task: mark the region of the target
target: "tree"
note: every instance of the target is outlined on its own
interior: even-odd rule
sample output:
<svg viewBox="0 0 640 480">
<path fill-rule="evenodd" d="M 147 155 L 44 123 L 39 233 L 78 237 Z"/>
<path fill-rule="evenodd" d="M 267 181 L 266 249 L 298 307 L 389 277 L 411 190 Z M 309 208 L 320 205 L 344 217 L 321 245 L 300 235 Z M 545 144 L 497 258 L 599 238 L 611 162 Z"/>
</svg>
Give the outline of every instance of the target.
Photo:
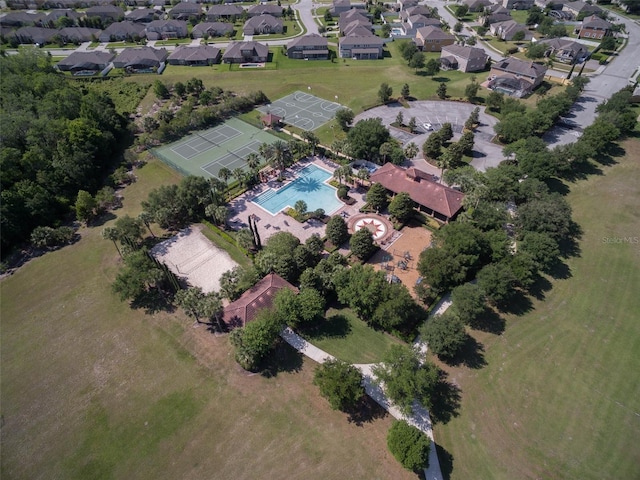
<svg viewBox="0 0 640 480">
<path fill-rule="evenodd" d="M 408 84 L 406 83 L 402 86 L 401 93 L 402 97 L 406 99 L 409 98 L 410 94 L 410 88 Z"/>
<path fill-rule="evenodd" d="M 454 288 L 451 293 L 452 303 L 451 311 L 460 321 L 466 324 L 473 324 L 479 316 L 485 312 L 485 298 L 483 293 L 477 284 L 467 283 Z"/>
<path fill-rule="evenodd" d="M 423 155 L 427 158 L 437 160 L 440 156 L 442 152 L 442 146 L 443 140 L 440 131 L 432 132 L 423 145 Z"/>
<path fill-rule="evenodd" d="M 232 173 L 230 169 L 226 167 L 221 167 L 218 173 L 218 176 L 222 181 L 226 183 L 232 175 Z"/>
<path fill-rule="evenodd" d="M 571 208 L 563 196 L 556 194 L 551 194 L 540 198 L 535 198 L 519 206 L 516 225 L 519 231 L 524 232 L 537 232 L 547 234 L 555 240 L 559 242 L 568 237 L 572 231 Z"/>
<path fill-rule="evenodd" d="M 396 117 L 396 120 L 395 120 L 399 127 L 404 125 L 404 117 L 402 111 L 399 111 Z"/>
<path fill-rule="evenodd" d="M 339 301 L 344 304 L 349 306 L 359 317 L 365 321 L 370 322 L 377 308 L 384 299 L 384 293 L 388 285 L 383 271 L 376 271 L 369 265 L 355 264 L 350 269 L 330 267 L 330 270 L 333 275 L 332 280 Z"/>
<path fill-rule="evenodd" d="M 534 5 L 528 10 L 528 14 L 525 23 L 527 26 L 539 24 L 544 20 L 545 16 L 543 12 L 539 7 Z"/>
<path fill-rule="evenodd" d="M 166 99 L 170 97 L 170 93 L 165 84 L 159 80 L 154 81 L 154 92 L 157 97 L 161 99 Z"/>
<path fill-rule="evenodd" d="M 92 219 L 94 215 L 94 211 L 96 207 L 96 202 L 89 192 L 83 190 L 79 190 L 77 196 L 75 206 L 76 218 L 80 221 L 87 223 Z"/>
<path fill-rule="evenodd" d="M 459 19 L 465 16 L 469 11 L 469 6 L 465 4 L 461 4 L 456 7 L 455 12 L 455 17 Z"/>
<path fill-rule="evenodd" d="M 383 354 L 383 362 L 373 367 L 373 372 L 378 382 L 383 383 L 386 396 L 405 414 L 412 414 L 414 401 L 416 400 L 429 409 L 432 404 L 432 397 L 439 379 L 439 373 L 437 367 L 429 361 L 422 362 L 423 358 L 417 351 L 408 346 L 402 345 L 393 345 Z"/>
<path fill-rule="evenodd" d="M 387 191 L 384 186 L 378 183 L 374 183 L 369 189 L 367 193 L 366 199 L 368 204 L 377 211 L 383 211 L 387 206 L 389 201 L 388 200 Z"/>
<path fill-rule="evenodd" d="M 139 218 L 135 217 L 136 218 L 131 217 L 127 214 L 117 219 L 114 226 L 116 231 L 117 238 L 122 244 L 126 244 L 132 247 L 137 247 L 143 233 L 143 223 Z"/>
<path fill-rule="evenodd" d="M 443 124 L 441 129 L 438 132 L 441 138 L 443 143 L 445 143 L 452 139 L 454 135 L 453 133 L 453 129 L 451 123 L 448 122 Z"/>
<path fill-rule="evenodd" d="M 312 288 L 307 288 L 297 293 L 287 288 L 284 288 L 277 292 L 274 298 L 274 305 L 279 315 L 286 324 L 293 328 L 297 327 L 301 324 L 308 323 L 322 316 L 324 312 L 325 301 L 321 294 L 316 290 Z"/>
<path fill-rule="evenodd" d="M 316 368 L 313 381 L 314 385 L 318 386 L 322 396 L 328 400 L 333 410 L 352 411 L 364 396 L 364 389 L 362 385 L 362 375 L 358 369 L 353 366 L 339 360 L 328 360 Z"/>
<path fill-rule="evenodd" d="M 349 128 L 354 118 L 354 114 L 352 110 L 345 108 L 341 108 L 336 111 L 335 116 L 336 121 L 341 129 L 346 132 Z"/>
<path fill-rule="evenodd" d="M 610 51 L 611 51 L 615 50 L 616 46 L 616 41 L 615 37 L 609 36 L 605 36 L 602 40 L 600 44 L 600 46 L 601 50 Z"/>
<path fill-rule="evenodd" d="M 416 71 L 424 67 L 425 65 L 425 58 L 423 53 L 419 51 L 416 51 L 412 56 L 408 63 L 408 67 L 415 69 Z"/>
<path fill-rule="evenodd" d="M 349 237 L 347 225 L 343 218 L 341 216 L 335 215 L 330 218 L 327 224 L 325 232 L 327 238 L 333 245 L 337 246 L 341 245 L 347 241 Z"/>
<path fill-rule="evenodd" d="M 311 147 L 312 151 L 312 155 L 315 155 L 315 150 L 319 144 L 320 142 L 319 137 L 318 139 L 317 135 L 310 131 L 304 131 L 301 136 Z"/>
<path fill-rule="evenodd" d="M 387 103 L 390 99 L 393 92 L 393 89 L 388 84 L 383 82 L 380 86 L 378 93 L 378 97 L 381 103 Z"/>
<path fill-rule="evenodd" d="M 213 223 L 219 226 L 224 226 L 226 223 L 230 213 L 228 207 L 221 205 L 209 204 L 205 209 L 205 214 L 212 219 Z"/>
<path fill-rule="evenodd" d="M 411 117 L 407 126 L 410 132 L 413 133 L 416 129 L 417 123 L 415 117 Z M 412 158 L 414 157 L 410 157 L 408 158 Z M 416 145 L 414 144 L 413 144 L 414 146 Z M 416 154 L 412 155 L 415 156 L 415 155 Z M 405 151 L 406 153 L 406 148 Z"/>
<path fill-rule="evenodd" d="M 125 266 L 119 271 L 112 286 L 113 291 L 118 295 L 122 301 L 129 300 L 135 301 L 143 297 L 151 289 L 155 288 L 161 283 L 164 278 L 164 274 L 160 268 L 151 260 L 147 251 L 143 249 L 132 252 L 124 257 Z"/>
<path fill-rule="evenodd" d="M 409 159 L 413 159 L 419 153 L 419 149 L 417 145 L 413 142 L 411 142 L 405 147 L 404 152 L 405 157 Z M 415 120 L 412 116 L 412 120 L 415 121 Z M 410 120 L 410 126 L 412 122 Z"/>
<path fill-rule="evenodd" d="M 548 49 L 547 45 L 543 43 L 535 42 L 537 43 L 532 43 L 528 45 L 527 49 L 525 54 L 527 58 L 536 59 L 543 58 Z"/>
<path fill-rule="evenodd" d="M 286 142 L 281 140 L 277 140 L 266 149 L 266 159 L 269 164 L 280 171 L 280 175 L 283 175 L 285 169 L 293 163 L 293 157 L 290 149 Z"/>
<path fill-rule="evenodd" d="M 351 236 L 350 243 L 350 247 L 351 251 L 356 257 L 362 261 L 366 261 L 375 251 L 377 247 L 374 242 L 372 232 L 366 228 L 361 228 Z"/>
<path fill-rule="evenodd" d="M 200 319 L 202 308 L 201 309 L 202 302 L 205 296 L 201 288 L 199 287 L 191 287 L 189 288 L 180 290 L 176 292 L 174 299 L 177 304 L 182 308 L 189 317 L 193 317 L 198 323 L 202 323 Z"/>
<path fill-rule="evenodd" d="M 512 38 L 512 41 L 517 42 L 523 41 L 524 40 L 526 35 L 525 34 L 524 30 L 520 30 L 516 32 L 515 32 Z"/>
<path fill-rule="evenodd" d="M 414 42 L 410 41 L 407 41 L 399 43 L 399 50 L 402 56 L 405 61 L 409 62 L 413 56 L 418 50 Z"/>
<path fill-rule="evenodd" d="M 180 82 L 176 82 L 174 85 L 174 92 L 179 98 L 184 97 L 184 96 L 186 92 L 186 87 L 184 83 Z"/>
<path fill-rule="evenodd" d="M 487 265 L 482 268 L 478 273 L 477 277 L 478 285 L 485 295 L 488 301 L 494 305 L 500 305 L 506 302 L 512 297 L 516 279 L 510 268 L 506 263 L 501 262 Z"/>
<path fill-rule="evenodd" d="M 447 98 L 447 88 L 445 83 L 440 83 L 438 86 L 437 90 L 437 94 L 439 99 L 444 100 Z"/>
<path fill-rule="evenodd" d="M 381 145 L 391 140 L 391 136 L 388 130 L 382 123 L 381 118 L 371 118 L 360 121 L 350 129 L 347 135 L 347 140 L 350 146 L 352 156 L 356 158 L 361 158 L 374 161 L 378 160 Z"/>
<path fill-rule="evenodd" d="M 432 58 L 428 60 L 424 66 L 426 75 L 430 76 L 434 75 L 440 71 L 440 64 L 438 60 Z"/>
<path fill-rule="evenodd" d="M 391 32 L 391 27 L 389 23 L 384 23 L 381 28 L 382 34 L 385 38 L 389 37 Z"/>
<path fill-rule="evenodd" d="M 430 350 L 441 358 L 450 359 L 456 356 L 467 340 L 467 335 L 462 321 L 446 311 L 444 314 L 431 317 L 423 326 L 420 331 L 421 337 L 428 345 Z"/>
<path fill-rule="evenodd" d="M 469 101 L 473 103 L 477 95 L 478 91 L 480 87 L 478 83 L 476 82 L 474 77 L 471 83 L 466 86 L 465 89 L 465 96 Z"/>
<path fill-rule="evenodd" d="M 294 206 L 294 210 L 300 215 L 304 215 L 307 211 L 308 207 L 306 202 L 303 200 L 297 200 Z"/>
<path fill-rule="evenodd" d="M 467 155 L 471 155 L 473 150 L 474 144 L 474 133 L 471 131 L 465 131 L 462 135 L 459 141 L 457 142 L 461 149 L 463 153 Z"/>
<path fill-rule="evenodd" d="M 388 207 L 389 212 L 399 223 L 407 223 L 410 218 L 414 215 L 414 203 L 407 192 L 401 192 L 393 197 Z"/>
<path fill-rule="evenodd" d="M 516 112 L 503 116 L 502 120 L 495 125 L 494 129 L 502 142 L 508 143 L 512 143 L 522 138 L 526 138 L 532 136 L 533 130 L 529 117 Z"/>
<path fill-rule="evenodd" d="M 403 284 L 399 283 L 395 284 L 391 283 L 386 285 L 380 302 L 376 308 L 372 317 L 367 322 L 371 324 L 376 328 L 381 328 L 391 333 L 404 332 L 410 332 L 415 325 L 420 323 L 426 319 L 426 311 L 415 302 L 408 290 Z"/>
<path fill-rule="evenodd" d="M 455 33 L 460 33 L 462 30 L 463 26 L 462 22 L 459 22 L 459 21 L 455 23 L 453 29 Z"/>
<path fill-rule="evenodd" d="M 259 312 L 254 320 L 243 327 L 233 330 L 229 336 L 230 342 L 235 348 L 235 357 L 237 362 L 245 369 L 251 371 L 256 371 L 264 358 L 274 347 L 279 337 L 279 334 L 283 326 L 283 322 L 280 316 L 274 310 L 264 309 Z"/>
<path fill-rule="evenodd" d="M 489 109 L 493 111 L 500 111 L 503 103 L 504 98 L 504 94 L 501 93 L 494 90 L 491 90 L 486 99 L 486 104 Z"/>
<path fill-rule="evenodd" d="M 427 468 L 429 464 L 430 440 L 427 435 L 415 427 L 410 425 L 405 421 L 399 421 L 395 420 L 387 435 L 387 446 L 392 454 L 404 468 L 413 472 L 419 472 Z"/>
</svg>

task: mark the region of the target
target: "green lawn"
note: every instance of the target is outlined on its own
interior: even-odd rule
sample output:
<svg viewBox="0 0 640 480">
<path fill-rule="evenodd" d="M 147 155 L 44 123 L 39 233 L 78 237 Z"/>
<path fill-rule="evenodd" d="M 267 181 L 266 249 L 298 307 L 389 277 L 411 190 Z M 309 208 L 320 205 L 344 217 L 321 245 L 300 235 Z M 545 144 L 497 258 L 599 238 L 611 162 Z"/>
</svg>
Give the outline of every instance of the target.
<svg viewBox="0 0 640 480">
<path fill-rule="evenodd" d="M 568 199 L 574 211 L 574 218 L 584 230 L 579 255 L 568 260 L 567 279 L 550 280 L 552 289 L 546 292 L 544 301 L 535 300 L 526 315 L 506 317 L 506 330 L 499 336 L 474 331 L 474 337 L 484 345 L 487 366 L 479 370 L 447 368 L 462 389 L 462 406 L 459 417 L 435 429 L 436 440 L 452 457 L 452 479 L 485 478 L 611 479 L 638 478 L 640 457 L 637 441 L 640 436 L 640 383 L 636 380 L 640 367 L 640 237 L 640 184 L 636 181 L 640 174 L 640 142 L 636 139 L 624 143 L 628 154 L 614 165 L 601 168 L 605 176 L 595 175 L 571 185 Z"/>
<path fill-rule="evenodd" d="M 388 416 L 360 424 L 349 423 L 344 413 L 332 411 L 312 383 L 315 365 L 287 348 L 280 355 L 282 367 L 270 376 L 250 375 L 236 366 L 227 336 L 215 336 L 185 317 L 181 310 L 148 314 L 120 302 L 109 290 L 120 261 L 113 244 L 101 238 L 100 232 L 114 220 L 81 231 L 82 239 L 73 245 L 34 259 L 0 283 L 2 303 L 2 334 L 0 341 L 2 424 L 0 477 L 10 479 L 175 479 L 179 478 L 236 479 L 274 478 L 339 480 L 347 471 L 352 479 L 413 479 L 387 451 L 385 437 L 392 420 Z M 139 214 L 140 202 L 152 187 L 179 181 L 177 174 L 155 160 L 136 172 L 139 180 L 124 191 L 124 206 L 116 214 Z"/>
<path fill-rule="evenodd" d="M 361 320 L 349 309 L 340 309 L 330 308 L 326 315 L 326 319 L 317 330 L 312 333 L 303 334 L 307 340 L 321 349 L 346 362 L 355 364 L 380 362 L 385 351 L 393 344 L 402 344 L 403 342 L 396 338 L 383 332 L 374 330 Z"/>
</svg>

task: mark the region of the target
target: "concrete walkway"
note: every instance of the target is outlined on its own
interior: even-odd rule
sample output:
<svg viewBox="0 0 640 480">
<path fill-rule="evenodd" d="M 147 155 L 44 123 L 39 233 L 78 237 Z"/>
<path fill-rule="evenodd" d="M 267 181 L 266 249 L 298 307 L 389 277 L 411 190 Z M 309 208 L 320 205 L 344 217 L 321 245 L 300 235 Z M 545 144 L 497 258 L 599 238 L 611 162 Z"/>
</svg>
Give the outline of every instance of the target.
<svg viewBox="0 0 640 480">
<path fill-rule="evenodd" d="M 392 415 L 396 419 L 403 420 L 419 429 L 431 439 L 432 445 L 429 455 L 429 467 L 424 470 L 425 478 L 431 480 L 443 480 L 434 440 L 431 420 L 428 411 L 418 403 L 414 402 L 412 415 L 408 416 L 402 414 L 398 408 L 391 403 L 384 393 L 383 389 L 378 385 L 372 370 L 375 364 L 357 364 L 353 365 L 362 372 L 365 391 L 368 395 Z M 297 350 L 320 364 L 335 357 L 309 343 L 287 326 L 280 334 L 284 340 Z"/>
</svg>

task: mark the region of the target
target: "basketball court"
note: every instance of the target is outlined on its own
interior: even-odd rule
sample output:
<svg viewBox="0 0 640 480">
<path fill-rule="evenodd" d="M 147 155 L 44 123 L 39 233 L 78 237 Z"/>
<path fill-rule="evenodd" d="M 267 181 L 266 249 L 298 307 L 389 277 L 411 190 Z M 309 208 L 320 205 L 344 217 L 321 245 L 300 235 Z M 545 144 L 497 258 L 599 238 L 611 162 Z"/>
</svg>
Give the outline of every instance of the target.
<svg viewBox="0 0 640 480">
<path fill-rule="evenodd" d="M 316 129 L 333 119 L 336 111 L 344 107 L 336 102 L 331 102 L 307 93 L 297 91 L 292 94 L 277 100 L 271 104 L 258 108 L 259 111 L 265 114 L 272 114 L 281 117 L 283 122 L 306 131 L 311 131 Z"/>
</svg>

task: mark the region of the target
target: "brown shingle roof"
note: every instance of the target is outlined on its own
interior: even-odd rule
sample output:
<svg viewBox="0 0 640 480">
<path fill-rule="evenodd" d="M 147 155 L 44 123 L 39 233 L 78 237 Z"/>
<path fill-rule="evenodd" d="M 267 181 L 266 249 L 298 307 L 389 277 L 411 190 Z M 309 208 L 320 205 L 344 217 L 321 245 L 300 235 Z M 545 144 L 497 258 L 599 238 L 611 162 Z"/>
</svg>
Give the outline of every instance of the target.
<svg viewBox="0 0 640 480">
<path fill-rule="evenodd" d="M 413 201 L 448 218 L 454 217 L 462 207 L 464 194 L 451 188 L 435 182 L 433 176 L 421 170 L 412 167 L 406 170 L 391 163 L 387 163 L 369 176 L 371 181 L 379 183 L 387 189 L 395 193 L 406 192 Z"/>
<path fill-rule="evenodd" d="M 241 297 L 224 308 L 223 313 L 223 320 L 228 327 L 232 328 L 241 327 L 254 320 L 258 312 L 263 309 L 272 307 L 275 294 L 280 290 L 284 288 L 288 288 L 296 292 L 298 291 L 294 286 L 278 275 L 274 273 L 270 273 L 250 289 L 243 293 Z"/>
</svg>

